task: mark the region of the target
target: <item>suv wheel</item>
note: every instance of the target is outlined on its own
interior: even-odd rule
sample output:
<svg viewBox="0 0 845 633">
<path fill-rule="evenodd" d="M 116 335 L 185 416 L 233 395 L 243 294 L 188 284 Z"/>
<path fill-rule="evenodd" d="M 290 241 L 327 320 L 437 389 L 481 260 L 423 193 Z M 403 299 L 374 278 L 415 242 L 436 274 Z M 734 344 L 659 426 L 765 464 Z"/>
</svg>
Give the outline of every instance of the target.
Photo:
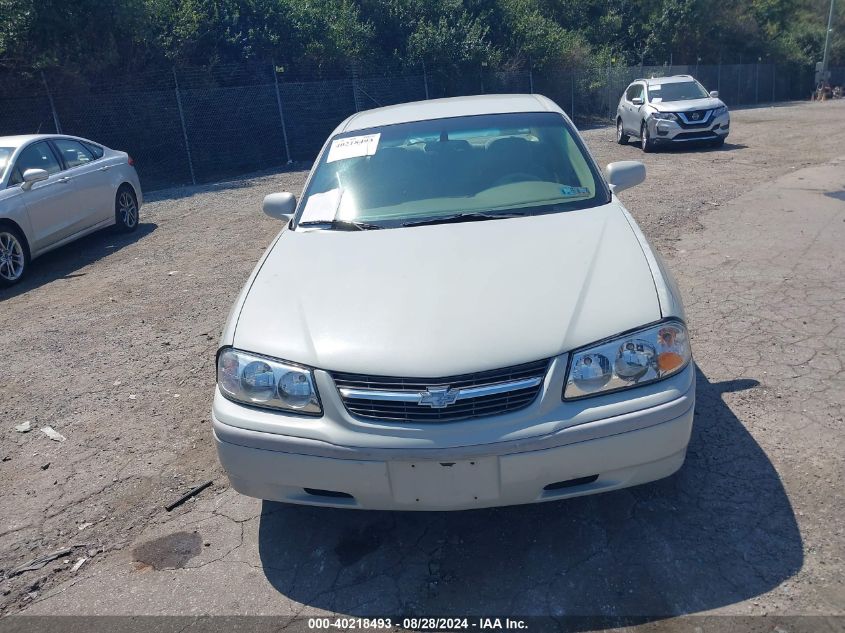
<svg viewBox="0 0 845 633">
<path fill-rule="evenodd" d="M 629 136 L 624 133 L 624 131 L 621 118 L 617 120 L 616 131 L 616 135 L 617 143 L 621 145 L 627 144 L 629 140 Z"/>
<path fill-rule="evenodd" d="M 641 147 L 643 152 L 647 153 L 653 151 L 654 147 L 653 142 L 649 137 L 648 131 L 648 127 L 644 121 L 641 126 L 640 135 Z"/>
</svg>

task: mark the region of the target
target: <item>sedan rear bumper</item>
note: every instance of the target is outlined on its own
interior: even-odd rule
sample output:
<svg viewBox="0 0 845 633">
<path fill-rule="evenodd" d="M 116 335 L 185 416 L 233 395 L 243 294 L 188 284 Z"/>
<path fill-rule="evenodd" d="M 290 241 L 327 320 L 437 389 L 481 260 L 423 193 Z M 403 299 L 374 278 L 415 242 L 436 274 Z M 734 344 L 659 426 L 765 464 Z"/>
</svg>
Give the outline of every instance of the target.
<svg viewBox="0 0 845 633">
<path fill-rule="evenodd" d="M 559 445 L 548 447 L 548 437 L 522 442 L 510 452 L 501 452 L 501 448 L 472 446 L 463 451 L 389 451 L 380 456 L 378 451 L 361 451 L 362 458 L 356 459 L 354 450 L 342 458 L 293 452 L 283 436 L 278 436 L 279 445 L 289 450 L 268 450 L 273 434 L 259 433 L 261 449 L 250 445 L 253 432 L 241 432 L 214 419 L 215 437 L 219 458 L 235 490 L 252 497 L 293 503 L 376 510 L 458 510 L 539 502 L 603 492 L 653 481 L 671 475 L 682 466 L 692 427 L 694 400 L 694 383 L 686 394 L 669 404 L 675 416 L 666 420 L 666 404 L 624 415 L 628 424 L 632 415 L 640 428 L 586 440 L 571 439 L 585 436 L 574 427 L 558 434 Z"/>
</svg>

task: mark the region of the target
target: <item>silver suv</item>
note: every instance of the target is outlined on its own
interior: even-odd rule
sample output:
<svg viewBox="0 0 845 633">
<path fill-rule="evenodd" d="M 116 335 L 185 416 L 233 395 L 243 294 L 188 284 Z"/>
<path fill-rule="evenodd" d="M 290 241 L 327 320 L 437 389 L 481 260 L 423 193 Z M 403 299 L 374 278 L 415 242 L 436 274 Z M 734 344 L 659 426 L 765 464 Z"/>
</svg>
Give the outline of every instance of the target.
<svg viewBox="0 0 845 633">
<path fill-rule="evenodd" d="M 638 79 L 631 83 L 622 96 L 618 105 L 616 121 L 617 140 L 618 144 L 626 144 L 631 137 L 639 138 L 643 152 L 649 152 L 657 145 L 664 145 L 694 142 L 704 142 L 717 147 L 722 146 L 729 133 L 730 119 L 727 106 L 719 99 L 716 91 L 707 92 L 705 88 L 689 74 L 669 77 Z"/>
</svg>

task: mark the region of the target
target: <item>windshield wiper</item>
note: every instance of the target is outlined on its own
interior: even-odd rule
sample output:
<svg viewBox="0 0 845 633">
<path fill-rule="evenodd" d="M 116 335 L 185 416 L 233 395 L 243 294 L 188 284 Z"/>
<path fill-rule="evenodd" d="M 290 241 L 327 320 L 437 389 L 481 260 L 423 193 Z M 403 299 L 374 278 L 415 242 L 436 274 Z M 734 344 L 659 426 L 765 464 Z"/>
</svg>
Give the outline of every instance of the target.
<svg viewBox="0 0 845 633">
<path fill-rule="evenodd" d="M 500 213 L 490 212 L 469 212 L 462 213 L 405 222 L 402 226 L 406 227 L 464 222 L 469 221 L 478 221 L 502 219 L 527 216 L 533 214 L 526 212 L 504 212 Z"/>
<path fill-rule="evenodd" d="M 377 230 L 383 228 L 382 226 L 374 224 L 349 220 L 342 220 L 337 219 L 329 221 L 314 221 L 300 222 L 298 226 L 314 226 L 319 225 L 326 226 L 333 230 Z"/>
</svg>

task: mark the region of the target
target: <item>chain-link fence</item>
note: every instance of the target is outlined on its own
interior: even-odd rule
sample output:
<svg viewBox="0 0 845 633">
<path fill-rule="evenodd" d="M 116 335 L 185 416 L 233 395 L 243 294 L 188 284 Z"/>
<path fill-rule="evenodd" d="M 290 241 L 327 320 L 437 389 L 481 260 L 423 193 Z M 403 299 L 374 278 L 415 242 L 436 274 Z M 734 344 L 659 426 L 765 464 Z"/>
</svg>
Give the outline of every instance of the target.
<svg viewBox="0 0 845 633">
<path fill-rule="evenodd" d="M 86 137 L 131 153 L 146 189 L 205 182 L 284 165 L 291 161 L 311 161 L 332 129 L 347 116 L 361 110 L 409 101 L 470 94 L 535 92 L 549 96 L 574 119 L 610 119 L 627 84 L 639 77 L 691 74 L 709 90 L 717 90 L 729 107 L 809 98 L 813 89 L 813 70 L 806 66 L 765 64 L 604 67 L 565 69 L 494 69 L 483 67 L 474 70 L 447 68 L 378 69 L 354 67 L 347 72 L 326 77 L 321 73 L 293 73 L 270 63 L 175 69 L 171 72 L 137 74 L 84 86 L 54 72 L 0 76 L 0 135 L 58 132 Z M 845 69 L 832 69 L 832 77 L 845 77 Z"/>
</svg>

